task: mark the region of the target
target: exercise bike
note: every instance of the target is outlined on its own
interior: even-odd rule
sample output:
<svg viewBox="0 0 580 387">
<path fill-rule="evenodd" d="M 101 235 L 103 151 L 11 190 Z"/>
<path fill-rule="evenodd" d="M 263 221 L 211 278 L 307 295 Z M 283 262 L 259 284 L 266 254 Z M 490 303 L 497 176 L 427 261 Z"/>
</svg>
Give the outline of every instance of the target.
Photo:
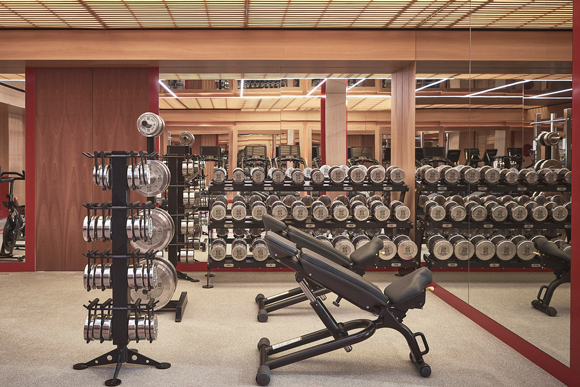
<svg viewBox="0 0 580 387">
<path fill-rule="evenodd" d="M 21 207 L 13 194 L 14 182 L 18 180 L 25 180 L 25 173 L 23 170 L 22 173 L 12 172 L 0 172 L 0 183 L 10 183 L 9 194 L 5 196 L 8 200 L 2 202 L 3 207 L 9 209 L 9 214 L 4 227 L 2 245 L 0 251 L 0 258 L 13 258 L 23 262 L 25 255 L 15 257 L 13 254 L 15 249 L 17 248 L 16 242 L 25 238 L 25 221 L 21 214 Z"/>
</svg>

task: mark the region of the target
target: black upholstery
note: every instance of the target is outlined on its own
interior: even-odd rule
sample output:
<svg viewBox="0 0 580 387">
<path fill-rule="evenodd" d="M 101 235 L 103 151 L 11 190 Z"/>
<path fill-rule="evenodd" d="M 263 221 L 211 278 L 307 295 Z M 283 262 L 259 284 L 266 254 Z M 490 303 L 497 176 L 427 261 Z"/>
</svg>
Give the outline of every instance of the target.
<svg viewBox="0 0 580 387">
<path fill-rule="evenodd" d="M 542 238 L 535 242 L 536 248 L 541 252 L 548 255 L 558 258 L 567 263 L 571 263 L 571 255 L 569 252 L 567 253 L 559 249 L 555 243 Z"/>
<path fill-rule="evenodd" d="M 362 247 L 354 251 L 350 256 L 350 260 L 356 265 L 362 264 L 378 254 L 378 253 L 384 246 L 382 240 L 377 238 L 366 244 Z"/>
<path fill-rule="evenodd" d="M 286 230 L 287 228 L 286 224 L 276 219 L 270 215 L 264 214 L 262 218 L 266 231 L 270 230 L 276 233 L 280 233 Z"/>
<path fill-rule="evenodd" d="M 286 266 L 296 271 L 298 271 L 302 269 L 296 257 L 299 254 L 295 244 L 289 240 L 271 231 L 267 231 L 265 238 L 269 251 L 271 257 Z"/>
<path fill-rule="evenodd" d="M 387 305 L 388 299 L 377 286 L 366 280 L 363 277 L 308 249 L 301 249 L 300 262 L 305 271 L 311 279 L 352 303 L 364 309 L 368 309 Z"/>
<path fill-rule="evenodd" d="M 346 267 L 350 267 L 351 261 L 348 257 L 344 255 L 334 248 L 320 241 L 309 234 L 302 231 L 292 226 L 288 226 L 287 230 L 287 234 L 290 240 L 295 243 L 299 249 L 308 248 L 316 253 L 324 256 L 338 264 Z"/>
<path fill-rule="evenodd" d="M 402 303 L 421 293 L 425 288 L 428 285 L 432 282 L 432 275 L 430 270 L 426 267 L 422 267 L 390 284 L 385 288 L 384 293 L 391 301 L 393 304 Z"/>
</svg>

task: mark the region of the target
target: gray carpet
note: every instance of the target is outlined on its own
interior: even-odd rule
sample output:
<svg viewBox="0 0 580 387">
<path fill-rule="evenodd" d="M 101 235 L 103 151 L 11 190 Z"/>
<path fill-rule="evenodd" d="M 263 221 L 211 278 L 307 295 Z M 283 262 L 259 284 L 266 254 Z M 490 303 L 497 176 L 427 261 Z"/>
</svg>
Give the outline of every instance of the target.
<svg viewBox="0 0 580 387">
<path fill-rule="evenodd" d="M 466 273 L 435 272 L 433 276 L 435 281 L 443 287 L 464 300 L 485 314 L 563 363 L 569 366 L 570 358 L 570 283 L 562 284 L 554 293 L 550 306 L 556 308 L 557 313 L 556 317 L 551 317 L 531 307 L 531 301 L 536 298 L 541 285 L 548 285 L 556 276 L 550 272 L 478 272 L 470 273 L 468 278 Z"/>
<path fill-rule="evenodd" d="M 164 370 L 140 366 L 124 366 L 120 375 L 124 386 L 256 386 L 254 379 L 258 364 L 257 341 L 265 335 L 274 344 L 321 328 L 322 324 L 305 303 L 270 314 L 269 322 L 263 324 L 256 321 L 257 308 L 253 298 L 259 292 L 270 295 L 286 290 L 295 285 L 292 273 L 218 273 L 213 280 L 215 289 L 202 289 L 201 284 L 180 281 L 177 292 L 188 291 L 189 302 L 183 322 L 175 323 L 171 314 L 160 314 L 159 339 L 151 344 L 142 342 L 131 346 L 143 354 L 157 360 L 171 362 L 172 368 Z M 432 377 L 422 379 L 408 359 L 409 350 L 402 336 L 391 330 L 381 329 L 370 339 L 354 346 L 354 350 L 348 354 L 341 350 L 274 370 L 270 387 L 293 386 L 359 386 L 363 387 L 382 386 L 558 386 L 562 384 L 433 295 L 429 293 L 424 310 L 411 310 L 405 321 L 410 328 L 425 333 L 432 351 L 424 358 L 432 367 Z M 112 343 L 84 343 L 81 335 L 86 311 L 81 305 L 94 297 L 106 298 L 109 293 L 83 291 L 82 274 L 77 272 L 2 273 L 0 282 L 0 386 L 102 386 L 104 381 L 112 376 L 113 366 L 96 367 L 78 371 L 71 369 L 74 363 L 89 360 L 113 349 Z M 339 309 L 326 302 L 338 321 L 372 316 L 344 302 Z M 395 278 L 393 273 L 369 273 L 368 278 L 383 287 Z M 203 274 L 193 273 L 200 279 Z"/>
</svg>

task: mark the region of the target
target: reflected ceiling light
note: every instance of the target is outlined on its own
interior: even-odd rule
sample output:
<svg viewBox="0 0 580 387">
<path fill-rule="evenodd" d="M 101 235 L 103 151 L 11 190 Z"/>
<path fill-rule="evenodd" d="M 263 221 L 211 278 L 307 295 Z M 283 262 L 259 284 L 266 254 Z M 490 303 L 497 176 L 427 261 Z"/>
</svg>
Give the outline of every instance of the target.
<svg viewBox="0 0 580 387">
<path fill-rule="evenodd" d="M 347 92 L 348 91 L 353 88 L 360 84 L 361 83 L 367 79 L 365 78 L 364 78 L 360 80 L 351 86 L 347 88 Z"/>
<path fill-rule="evenodd" d="M 445 78 L 443 79 L 442 79 L 424 86 L 419 88 L 414 91 L 416 92 L 425 89 L 434 85 L 436 85 L 446 81 L 447 80 L 454 79 L 452 78 Z"/>
<path fill-rule="evenodd" d="M 308 97 L 316 90 L 325 83 L 327 79 L 325 79 L 322 81 L 305 96 Z"/>
<path fill-rule="evenodd" d="M 531 80 L 523 80 L 525 81 L 520 81 L 493 88 L 470 94 L 466 97 L 470 97 L 474 96 L 493 91 L 505 88 L 512 86 L 529 82 L 531 82 Z"/>
<path fill-rule="evenodd" d="M 536 99 L 538 98 L 547 96 L 561 93 L 568 92 L 569 92 L 573 90 L 571 87 L 570 89 L 568 89 L 552 92 L 539 95 L 530 97 L 527 97 L 531 99 Z"/>
<path fill-rule="evenodd" d="M 23 82 L 26 80 L 24 79 L 0 79 L 0 82 Z"/>
<path fill-rule="evenodd" d="M 243 96 L 244 86 L 244 79 L 239 80 L 241 81 L 240 94 L 240 98 L 244 97 Z"/>
<path fill-rule="evenodd" d="M 175 98 L 178 98 L 174 92 L 170 89 L 163 83 L 161 79 L 158 81 L 161 86 L 169 93 Z"/>
</svg>

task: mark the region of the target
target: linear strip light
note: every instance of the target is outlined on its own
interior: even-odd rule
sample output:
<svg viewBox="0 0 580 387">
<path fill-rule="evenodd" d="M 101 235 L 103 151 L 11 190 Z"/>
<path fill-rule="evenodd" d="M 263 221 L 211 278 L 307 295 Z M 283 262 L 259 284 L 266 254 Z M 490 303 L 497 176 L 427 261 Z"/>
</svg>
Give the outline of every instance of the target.
<svg viewBox="0 0 580 387">
<path fill-rule="evenodd" d="M 520 81 L 509 84 L 504 85 L 489 89 L 467 95 L 467 97 L 471 97 L 485 93 L 501 89 L 512 86 L 529 82 L 532 80 L 523 80 L 525 81 Z"/>
<path fill-rule="evenodd" d="M 347 92 L 351 89 L 355 87 L 367 79 L 365 78 L 364 78 L 360 80 L 351 86 L 347 88 Z"/>
<path fill-rule="evenodd" d="M 175 98 L 178 98 L 174 92 L 170 89 L 163 83 L 161 79 L 158 81 L 161 86 L 169 93 Z"/>
<path fill-rule="evenodd" d="M 241 79 L 240 86 L 241 84 L 240 91 L 240 96 L 238 97 L 242 98 L 243 97 L 244 87 L 244 79 Z"/>
<path fill-rule="evenodd" d="M 446 81 L 447 80 L 454 79 L 452 78 L 445 78 L 440 80 L 429 84 L 419 88 L 415 90 L 415 92 L 431 87 L 431 86 L 439 84 Z"/>
<path fill-rule="evenodd" d="M 0 82 L 23 82 L 26 80 L 24 79 L 0 79 Z"/>
<path fill-rule="evenodd" d="M 327 79 L 326 78 L 322 81 L 305 96 L 308 97 L 316 90 L 325 83 Z"/>
<path fill-rule="evenodd" d="M 573 90 L 571 87 L 570 89 L 566 89 L 564 90 L 547 93 L 531 97 L 527 97 L 533 99 L 534 99 L 551 95 L 556 94 L 567 92 L 569 92 Z"/>
</svg>

